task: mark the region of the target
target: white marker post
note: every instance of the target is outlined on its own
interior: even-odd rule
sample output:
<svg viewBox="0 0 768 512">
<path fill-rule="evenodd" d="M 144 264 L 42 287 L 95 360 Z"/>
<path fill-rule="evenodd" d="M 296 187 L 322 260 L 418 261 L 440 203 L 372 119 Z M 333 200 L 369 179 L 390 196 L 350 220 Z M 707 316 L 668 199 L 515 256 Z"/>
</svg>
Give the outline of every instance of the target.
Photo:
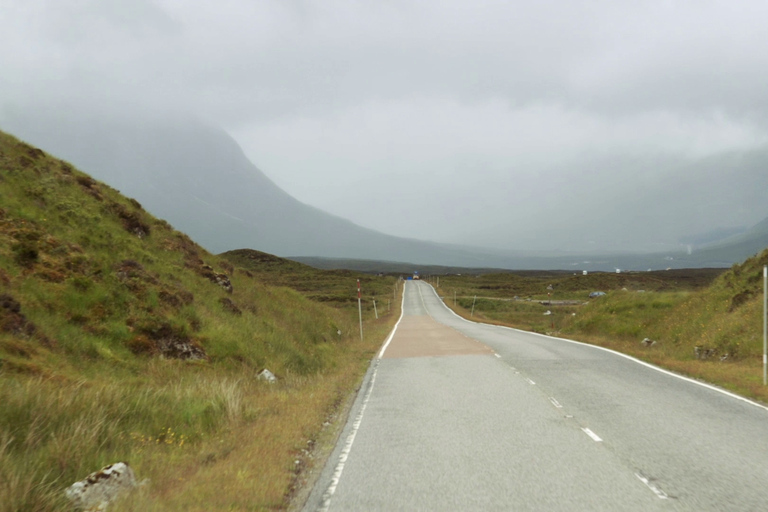
<svg viewBox="0 0 768 512">
<path fill-rule="evenodd" d="M 358 302 L 359 316 L 360 330 L 361 342 L 363 339 L 363 327 L 362 319 L 361 296 L 361 290 L 360 281 L 361 280 L 357 279 Z"/>
<path fill-rule="evenodd" d="M 768 264 L 764 268 L 764 307 L 763 330 L 764 345 L 763 364 L 763 375 L 764 385 L 768 385 Z"/>
<path fill-rule="evenodd" d="M 376 320 L 377 319 L 379 318 L 378 315 L 377 310 L 376 303 L 375 299 L 373 299 L 373 303 L 375 315 Z"/>
<path fill-rule="evenodd" d="M 471 312 L 471 317 L 473 317 L 474 310 L 477 297 L 475 294 L 473 301 Z"/>
</svg>

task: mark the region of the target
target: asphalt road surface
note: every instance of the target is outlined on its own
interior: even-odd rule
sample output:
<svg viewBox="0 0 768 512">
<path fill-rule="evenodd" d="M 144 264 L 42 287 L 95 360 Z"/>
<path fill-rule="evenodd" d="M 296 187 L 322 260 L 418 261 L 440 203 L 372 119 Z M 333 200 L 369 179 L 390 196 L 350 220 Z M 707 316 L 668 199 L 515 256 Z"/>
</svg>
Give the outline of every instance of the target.
<svg viewBox="0 0 768 512">
<path fill-rule="evenodd" d="M 339 442 L 303 509 L 341 511 L 450 510 L 633 511 L 677 510 L 768 511 L 768 408 L 606 350 L 574 342 L 462 320 L 444 306 L 432 287 L 422 282 L 407 282 L 401 321 L 369 370 Z"/>
</svg>

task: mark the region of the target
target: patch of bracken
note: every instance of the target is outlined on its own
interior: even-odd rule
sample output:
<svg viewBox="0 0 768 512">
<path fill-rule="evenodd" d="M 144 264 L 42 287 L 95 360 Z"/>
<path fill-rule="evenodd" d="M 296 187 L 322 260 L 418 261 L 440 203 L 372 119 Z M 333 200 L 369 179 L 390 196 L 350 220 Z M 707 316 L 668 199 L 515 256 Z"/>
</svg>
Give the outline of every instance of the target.
<svg viewBox="0 0 768 512">
<path fill-rule="evenodd" d="M 229 294 L 233 293 L 233 287 L 229 278 L 226 274 L 220 273 L 215 272 L 213 268 L 209 265 L 205 264 L 198 268 L 199 274 L 208 279 L 212 282 L 220 286 L 225 289 Z"/>
<path fill-rule="evenodd" d="M 194 302 L 194 296 L 192 293 L 185 290 L 179 290 L 174 292 L 164 289 L 159 292 L 158 297 L 162 302 L 175 308 L 179 308 L 183 306 L 190 305 Z"/>
<path fill-rule="evenodd" d="M 225 311 L 234 314 L 238 316 L 242 315 L 242 309 L 238 308 L 232 300 L 226 297 L 222 297 L 219 301 L 222 305 Z"/>
<path fill-rule="evenodd" d="M 729 312 L 733 312 L 739 307 L 750 299 L 754 296 L 754 292 L 746 290 L 738 293 L 731 298 L 731 302 L 729 308 Z"/>
<path fill-rule="evenodd" d="M 123 205 L 115 202 L 109 204 L 109 210 L 116 214 L 121 220 L 123 226 L 126 230 L 142 239 L 149 235 L 151 230 L 150 226 L 142 220 L 141 215 L 135 211 L 131 211 Z"/>
<path fill-rule="evenodd" d="M 9 294 L 2 294 L 0 297 L 0 332 L 5 332 L 26 338 L 36 338 L 44 345 L 49 347 L 53 345 L 52 341 L 39 331 L 35 325 L 25 317 L 21 310 L 21 305 Z"/>
<path fill-rule="evenodd" d="M 152 342 L 153 349 L 145 352 L 155 353 L 168 358 L 187 360 L 196 360 L 207 359 L 207 355 L 202 347 L 195 341 L 186 336 L 182 330 L 175 327 L 164 321 L 153 322 L 140 327 L 140 333 L 148 338 Z M 137 350 L 142 346 L 143 340 L 135 338 L 129 345 L 130 350 Z"/>
</svg>

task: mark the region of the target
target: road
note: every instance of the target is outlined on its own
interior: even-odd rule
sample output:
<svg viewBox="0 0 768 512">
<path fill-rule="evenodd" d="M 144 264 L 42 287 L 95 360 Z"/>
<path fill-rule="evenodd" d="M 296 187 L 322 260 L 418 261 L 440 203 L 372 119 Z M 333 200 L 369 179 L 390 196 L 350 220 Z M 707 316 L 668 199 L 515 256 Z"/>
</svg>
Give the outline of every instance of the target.
<svg viewBox="0 0 768 512">
<path fill-rule="evenodd" d="M 463 320 L 447 309 L 431 286 L 422 282 L 407 282 L 403 302 L 403 316 L 390 339 L 370 368 L 338 444 L 306 504 L 304 511 L 480 510 L 699 511 L 768 511 L 768 409 L 717 389 L 691 381 L 611 351 L 566 340 Z"/>
</svg>

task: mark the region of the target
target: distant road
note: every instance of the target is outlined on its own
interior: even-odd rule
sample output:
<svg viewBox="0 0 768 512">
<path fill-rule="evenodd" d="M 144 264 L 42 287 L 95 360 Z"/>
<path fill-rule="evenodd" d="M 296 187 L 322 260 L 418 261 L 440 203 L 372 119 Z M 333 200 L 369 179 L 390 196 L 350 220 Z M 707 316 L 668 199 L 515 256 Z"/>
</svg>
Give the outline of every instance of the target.
<svg viewBox="0 0 768 512">
<path fill-rule="evenodd" d="M 387 348 L 371 367 L 342 436 L 307 503 L 304 511 L 481 510 L 603 511 L 751 511 L 768 510 L 768 409 L 651 367 L 615 353 L 587 345 L 460 319 L 443 305 L 430 285 L 420 282 L 406 282 L 404 314 Z"/>
</svg>

